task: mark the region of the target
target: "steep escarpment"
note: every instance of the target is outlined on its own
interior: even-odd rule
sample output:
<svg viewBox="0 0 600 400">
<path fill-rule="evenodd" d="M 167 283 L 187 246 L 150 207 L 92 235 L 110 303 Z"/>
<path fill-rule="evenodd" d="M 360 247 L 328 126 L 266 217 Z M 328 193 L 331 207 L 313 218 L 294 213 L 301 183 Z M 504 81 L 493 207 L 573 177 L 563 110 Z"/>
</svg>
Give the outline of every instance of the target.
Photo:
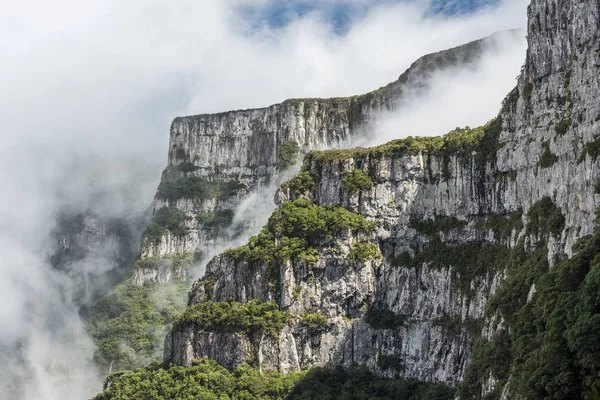
<svg viewBox="0 0 600 400">
<path fill-rule="evenodd" d="M 600 105 L 600 4 L 591 0 L 533 0 L 529 8 L 527 59 L 515 89 L 508 94 L 497 117 L 478 129 L 458 129 L 440 138 L 403 138 L 375 148 L 308 152 L 299 173 L 281 185 L 276 197 L 278 205 L 261 232 L 242 246 L 217 255 L 207 264 L 205 276 L 192 286 L 187 310 L 174 320 L 174 328 L 165 341 L 165 362 L 196 369 L 210 358 L 233 372 L 251 366 L 267 374 L 286 373 L 292 376 L 309 367 L 327 365 L 349 368 L 357 363 L 376 375 L 395 379 L 440 382 L 455 388 L 460 399 L 577 399 L 600 388 L 600 309 L 597 297 L 600 290 L 600 233 L 596 215 L 599 203 Z"/>
<path fill-rule="evenodd" d="M 189 309 L 179 318 L 166 342 L 165 360 L 185 365 L 206 356 L 230 368 L 245 362 L 264 370 L 296 371 L 314 364 L 364 365 L 379 374 L 459 385 L 461 398 L 577 398 L 588 388 L 597 387 L 597 314 L 597 238 L 595 214 L 599 199 L 595 189 L 599 176 L 597 160 L 600 105 L 598 97 L 599 37 L 599 5 L 592 1 L 533 1 L 530 7 L 527 61 L 516 88 L 507 96 L 499 116 L 483 128 L 454 131 L 442 138 L 404 139 L 371 149 L 339 150 L 308 153 L 302 171 L 282 187 L 277 197 L 280 203 L 263 231 L 242 247 L 217 256 L 208 264 L 206 276 L 192 287 Z"/>
<path fill-rule="evenodd" d="M 194 359 L 208 356 L 230 368 L 247 361 L 264 370 L 296 371 L 315 365 L 330 363 L 347 366 L 360 362 L 382 375 L 458 384 L 470 355 L 473 339 L 482 329 L 485 301 L 498 285 L 504 259 L 522 225 L 520 209 L 511 214 L 496 197 L 497 188 L 507 182 L 494 178 L 495 170 L 486 159 L 500 130 L 500 121 L 494 121 L 482 129 L 453 131 L 446 138 L 404 139 L 371 149 L 339 150 L 308 153 L 301 173 L 282 186 L 278 194 L 279 206 L 262 232 L 245 246 L 222 254 L 208 263 L 206 276 L 195 284 L 190 295 L 190 308 L 177 322 L 166 347 L 165 360 L 188 366 Z M 231 301 L 241 305 L 249 302 L 274 303 L 283 314 L 282 323 L 267 333 L 262 326 L 248 327 L 223 313 L 223 318 L 208 322 L 202 318 L 209 308 L 219 308 Z M 493 225 L 496 219 L 510 224 L 500 236 Z"/>
<path fill-rule="evenodd" d="M 474 66 L 485 51 L 492 51 L 499 41 L 520 34 L 519 32 L 506 32 L 495 36 L 421 58 L 395 82 L 367 94 L 348 98 L 314 99 L 293 99 L 265 108 L 176 118 L 171 127 L 169 151 L 169 163 L 157 192 L 154 210 L 156 217 L 146 234 L 142 249 L 141 260 L 148 258 L 161 268 L 135 269 L 134 281 L 139 285 L 146 282 L 188 279 L 185 269 L 171 270 L 169 263 L 161 263 L 160 258 L 175 254 L 195 255 L 195 259 L 205 259 L 225 249 L 224 245 L 237 237 L 246 239 L 242 233 L 245 227 L 254 226 L 256 230 L 265 222 L 252 215 L 234 212 L 240 205 L 249 200 L 258 188 L 272 186 L 273 190 L 286 179 L 285 171 L 292 167 L 302 154 L 313 149 L 336 147 L 360 136 L 367 135 L 380 112 L 400 109 L 421 93 L 429 89 L 429 80 L 436 73 L 463 66 Z"/>
<path fill-rule="evenodd" d="M 485 51 L 495 52 L 504 40 L 513 40 L 520 32 L 506 32 L 495 36 L 421 58 L 395 82 L 374 92 L 350 98 L 288 100 L 268 108 L 177 118 L 172 123 L 168 166 L 165 170 L 155 198 L 152 219 L 142 238 L 141 254 L 133 266 L 133 276 L 118 286 L 94 307 L 88 326 L 98 348 L 95 355 L 96 362 L 104 372 L 134 368 L 162 358 L 164 331 L 185 307 L 185 287 L 190 285 L 191 271 L 197 273 L 210 258 L 232 246 L 244 244 L 251 234 L 258 232 L 274 208 L 273 196 L 278 186 L 297 172 L 296 162 L 310 149 L 336 146 L 358 136 L 367 135 L 379 111 L 399 109 L 413 101 L 421 93 L 432 89 L 430 79 L 438 72 L 448 72 L 460 67 L 475 67 Z"/>
</svg>

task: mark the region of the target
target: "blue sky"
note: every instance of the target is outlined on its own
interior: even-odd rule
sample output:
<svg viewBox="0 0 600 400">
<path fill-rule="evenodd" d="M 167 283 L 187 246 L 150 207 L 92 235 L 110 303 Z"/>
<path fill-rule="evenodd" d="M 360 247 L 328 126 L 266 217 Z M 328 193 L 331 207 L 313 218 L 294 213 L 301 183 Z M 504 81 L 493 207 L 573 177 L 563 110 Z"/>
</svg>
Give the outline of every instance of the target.
<svg viewBox="0 0 600 400">
<path fill-rule="evenodd" d="M 280 28 L 286 26 L 290 20 L 314 12 L 318 13 L 331 25 L 333 32 L 344 33 L 354 20 L 369 9 L 380 5 L 415 0 L 380 0 L 364 1 L 332 0 L 271 0 L 256 7 L 244 7 L 239 11 L 253 21 L 255 26 L 266 25 L 271 28 Z M 473 13 L 483 8 L 498 5 L 499 0 L 431 0 L 430 15 L 435 16 L 455 16 Z"/>
</svg>

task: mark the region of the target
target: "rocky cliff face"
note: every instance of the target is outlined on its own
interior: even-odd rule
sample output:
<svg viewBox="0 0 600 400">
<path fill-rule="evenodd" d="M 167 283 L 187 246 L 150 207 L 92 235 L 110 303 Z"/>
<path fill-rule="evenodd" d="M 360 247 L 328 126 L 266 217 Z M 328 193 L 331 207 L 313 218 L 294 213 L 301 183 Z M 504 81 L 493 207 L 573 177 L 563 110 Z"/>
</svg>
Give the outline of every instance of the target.
<svg viewBox="0 0 600 400">
<path fill-rule="evenodd" d="M 313 264 L 300 258 L 268 262 L 240 257 L 238 252 L 225 253 L 210 261 L 205 279 L 195 284 L 190 295 L 191 306 L 207 301 L 220 302 L 232 301 L 244 303 L 255 298 L 265 302 L 274 300 L 285 310 L 293 315 L 294 321 L 275 338 L 264 336 L 254 337 L 234 334 L 229 330 L 207 330 L 192 323 L 179 324 L 167 342 L 166 359 L 188 366 L 193 359 L 208 356 L 229 367 L 248 361 L 256 362 L 260 368 L 293 371 L 315 364 L 333 363 L 348 366 L 356 362 L 368 365 L 385 376 L 399 375 L 424 380 L 442 381 L 454 385 L 460 380 L 471 351 L 472 335 L 464 326 L 476 327 L 481 321 L 486 298 L 497 285 L 498 275 L 487 271 L 475 276 L 468 275 L 463 265 L 455 266 L 450 263 L 433 267 L 410 259 L 434 240 L 429 231 L 415 222 L 445 216 L 455 228 L 449 227 L 443 235 L 443 243 L 455 244 L 461 249 L 487 242 L 494 257 L 504 250 L 489 232 L 476 229 L 477 224 L 485 221 L 483 209 L 494 214 L 498 206 L 491 191 L 476 189 L 478 182 L 493 172 L 477 171 L 475 163 L 460 164 L 456 158 L 449 162 L 454 175 L 443 183 L 442 176 L 445 163 L 440 159 L 419 154 L 391 157 L 343 155 L 338 159 L 335 152 L 332 161 L 321 160 L 318 154 L 309 154 L 306 168 L 315 188 L 297 195 L 297 187 L 285 188 L 277 194 L 282 207 L 297 203 L 299 197 L 310 199 L 310 208 L 343 204 L 345 209 L 376 223 L 371 233 L 357 233 L 344 229 L 318 245 L 318 258 Z M 348 177 L 355 171 L 361 171 L 367 182 L 365 188 L 353 193 Z M 323 315 L 326 319 L 316 328 L 302 321 L 312 315 Z M 278 279 L 271 278 L 269 268 L 275 268 Z M 391 366 L 381 360 L 393 361 Z"/>
<path fill-rule="evenodd" d="M 166 223 L 144 236 L 141 259 L 164 258 L 174 254 L 195 253 L 197 259 L 205 259 L 224 249 L 224 244 L 239 236 L 244 227 L 256 226 L 257 222 L 246 215 L 234 215 L 234 210 L 260 188 L 270 185 L 275 189 L 285 178 L 280 175 L 295 163 L 299 155 L 313 149 L 336 147 L 368 132 L 380 112 L 399 109 L 420 93 L 428 90 L 428 80 L 434 73 L 477 63 L 484 51 L 493 50 L 499 41 L 523 33 L 507 32 L 445 51 L 423 57 L 412 65 L 397 81 L 368 94 L 346 98 L 289 100 L 266 108 L 177 118 L 172 123 L 170 136 L 169 165 L 165 171 L 155 201 L 155 212 L 165 207 L 182 211 L 185 215 L 175 229 L 169 229 Z M 134 282 L 140 285 L 147 282 L 189 278 L 185 268 L 173 270 L 169 262 L 162 262 L 160 268 L 134 270 Z"/>
<path fill-rule="evenodd" d="M 600 66 L 599 4 L 595 1 L 532 1 L 529 12 L 527 61 L 516 87 L 507 97 L 498 117 L 482 129 L 453 131 L 443 138 L 406 139 L 375 148 L 309 153 L 302 171 L 277 193 L 279 205 L 264 230 L 246 246 L 215 257 L 207 266 L 206 276 L 192 287 L 189 311 L 179 319 L 165 345 L 165 360 L 189 366 L 193 359 L 208 356 L 229 367 L 248 361 L 263 369 L 294 371 L 313 364 L 364 364 L 381 374 L 458 384 L 473 354 L 473 340 L 489 340 L 497 334 L 509 331 L 501 303 L 513 300 L 493 296 L 512 277 L 508 259 L 524 259 L 542 249 L 541 263 L 551 267 L 574 254 L 574 243 L 594 230 L 594 214 L 600 199 L 593 188 L 598 179 L 600 108 L 598 70 Z M 218 165 L 225 171 L 235 171 L 249 186 L 274 172 L 279 146 L 288 139 L 312 147 L 327 145 L 352 135 L 356 121 L 368 119 L 386 97 L 373 97 L 354 107 L 358 100 L 345 100 L 334 107 L 345 114 L 318 119 L 321 103 L 293 102 L 267 109 L 269 130 L 247 129 L 245 122 L 230 129 L 254 134 L 219 142 L 223 125 L 218 116 L 177 120 L 172 149 L 182 148 L 181 158 L 171 157 L 171 162 L 193 161 L 205 172 Z M 514 399 L 507 384 L 493 368 L 481 370 L 475 397 L 487 395 Z M 213 164 L 196 160 L 204 151 L 222 146 L 246 162 L 217 160 Z M 522 305 L 535 298 L 536 287 L 528 277 Z M 193 129 L 214 132 L 210 139 L 189 134 Z M 218 318 L 206 319 L 203 312 L 216 307 Z M 269 303 L 273 301 L 284 315 L 273 315 Z M 361 110 L 359 119 L 347 113 L 355 107 Z M 223 304 L 236 305 L 235 312 L 225 312 Z M 249 122 L 258 110 L 242 113 Z M 253 145 L 263 133 L 269 142 Z M 253 325 L 253 320 L 283 322 Z M 323 124 L 335 127 L 321 135 Z M 326 221 L 325 226 L 314 224 L 315 219 Z"/>
</svg>

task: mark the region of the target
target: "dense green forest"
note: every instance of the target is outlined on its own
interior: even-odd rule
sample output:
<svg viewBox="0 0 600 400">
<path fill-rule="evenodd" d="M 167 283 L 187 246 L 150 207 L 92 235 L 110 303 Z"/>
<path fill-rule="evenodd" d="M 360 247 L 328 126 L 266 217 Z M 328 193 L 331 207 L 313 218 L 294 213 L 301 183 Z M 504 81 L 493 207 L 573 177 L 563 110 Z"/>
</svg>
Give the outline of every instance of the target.
<svg viewBox="0 0 600 400">
<path fill-rule="evenodd" d="M 311 399 L 336 400 L 454 400 L 454 390 L 441 384 L 431 384 L 409 380 L 394 379 L 378 377 L 364 367 L 355 366 L 348 369 L 323 367 L 316 367 L 309 370 L 285 375 L 275 372 L 261 373 L 256 369 L 245 364 L 230 372 L 213 361 L 204 359 L 198 361 L 191 367 L 153 365 L 147 368 L 134 371 L 114 374 L 108 378 L 108 389 L 93 400 L 156 400 L 179 399 L 226 400 L 230 399 L 243 400 L 266 400 L 273 399 L 306 400 Z"/>
</svg>

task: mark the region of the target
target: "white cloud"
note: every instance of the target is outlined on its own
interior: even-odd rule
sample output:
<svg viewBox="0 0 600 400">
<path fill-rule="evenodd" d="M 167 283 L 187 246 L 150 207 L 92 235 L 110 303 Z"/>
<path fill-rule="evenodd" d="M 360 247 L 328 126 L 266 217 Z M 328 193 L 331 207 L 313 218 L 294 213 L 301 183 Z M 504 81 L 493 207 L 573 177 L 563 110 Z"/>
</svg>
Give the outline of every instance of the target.
<svg viewBox="0 0 600 400">
<path fill-rule="evenodd" d="M 264 106 L 289 97 L 343 96 L 369 91 L 396 79 L 419 56 L 470 41 L 500 30 L 524 26 L 526 0 L 504 0 L 499 7 L 459 18 L 423 17 L 428 1 L 378 5 L 356 20 L 342 36 L 336 35 L 318 13 L 310 13 L 277 30 L 248 21 L 235 11 L 242 5 L 257 4 L 247 0 L 202 1 L 190 0 L 171 1 L 57 0 L 52 2 L 3 0 L 0 15 L 0 137 L 0 184 L 3 194 L 0 206 L 0 337 L 0 349 L 13 349 L 21 362 L 0 380 L 0 392 L 5 393 L 15 375 L 25 375 L 28 399 L 85 398 L 101 388 L 89 368 L 90 348 L 74 305 L 69 301 L 70 281 L 50 268 L 46 261 L 50 248 L 49 236 L 57 209 L 64 205 L 85 210 L 99 189 L 114 194 L 98 211 L 110 215 L 141 210 L 149 204 L 166 160 L 169 120 L 179 115 Z M 441 133 L 449 127 L 422 121 L 451 121 L 449 126 L 475 124 L 492 117 L 503 94 L 510 89 L 522 59 L 502 53 L 489 67 L 494 73 L 490 88 L 490 75 L 457 73 L 460 79 L 441 81 L 436 95 L 418 103 L 411 115 L 398 117 L 393 128 L 380 128 L 381 139 L 421 128 L 420 134 Z M 58 360 L 67 360 L 72 368 L 82 373 L 76 385 L 64 385 L 51 377 Z M 59 339 L 74 331 L 75 339 L 67 345 Z M 464 106 L 458 110 L 449 106 L 457 103 L 456 94 Z"/>
</svg>

